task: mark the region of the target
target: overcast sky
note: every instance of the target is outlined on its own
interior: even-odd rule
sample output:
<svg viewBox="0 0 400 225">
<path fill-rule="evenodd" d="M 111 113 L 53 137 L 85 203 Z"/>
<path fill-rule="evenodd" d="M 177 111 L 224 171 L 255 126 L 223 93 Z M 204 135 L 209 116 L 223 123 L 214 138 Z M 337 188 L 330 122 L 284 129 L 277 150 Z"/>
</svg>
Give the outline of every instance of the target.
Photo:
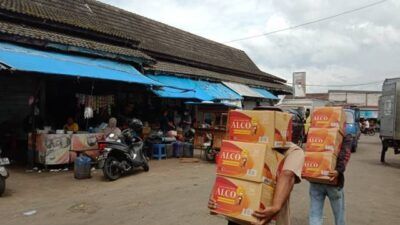
<svg viewBox="0 0 400 225">
<path fill-rule="evenodd" d="M 307 84 L 328 85 L 336 85 L 357 84 L 381 81 L 389 77 L 400 77 L 400 0 L 389 0 L 381 4 L 327 21 L 271 35 L 227 44 L 235 47 L 244 50 L 262 70 L 284 78 L 291 82 L 292 72 L 297 71 L 307 71 Z M 296 25 L 356 8 L 378 1 L 378 0 L 280 0 L 124 0 L 100 0 L 104 2 L 219 42 L 225 42 L 235 39 L 264 33 Z M 325 92 L 329 89 L 353 89 L 380 90 L 381 86 L 376 84 L 365 86 L 335 87 L 308 87 L 307 92 Z"/>
</svg>

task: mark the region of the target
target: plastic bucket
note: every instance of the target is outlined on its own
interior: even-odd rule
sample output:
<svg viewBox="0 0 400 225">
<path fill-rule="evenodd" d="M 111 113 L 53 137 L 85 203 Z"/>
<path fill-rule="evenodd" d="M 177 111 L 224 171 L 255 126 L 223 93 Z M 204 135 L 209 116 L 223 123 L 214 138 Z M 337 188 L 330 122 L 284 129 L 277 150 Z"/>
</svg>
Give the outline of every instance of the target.
<svg viewBox="0 0 400 225">
<path fill-rule="evenodd" d="M 74 162 L 74 177 L 77 179 L 86 179 L 91 178 L 91 160 L 89 157 L 85 156 L 80 156 L 76 158 Z"/>
<path fill-rule="evenodd" d="M 174 156 L 174 151 L 173 144 L 166 144 L 166 154 L 168 158 L 170 158 Z"/>
<path fill-rule="evenodd" d="M 176 157 L 182 157 L 183 155 L 183 150 L 184 144 L 181 142 L 176 142 L 174 143 L 173 144 L 173 156 Z"/>
</svg>

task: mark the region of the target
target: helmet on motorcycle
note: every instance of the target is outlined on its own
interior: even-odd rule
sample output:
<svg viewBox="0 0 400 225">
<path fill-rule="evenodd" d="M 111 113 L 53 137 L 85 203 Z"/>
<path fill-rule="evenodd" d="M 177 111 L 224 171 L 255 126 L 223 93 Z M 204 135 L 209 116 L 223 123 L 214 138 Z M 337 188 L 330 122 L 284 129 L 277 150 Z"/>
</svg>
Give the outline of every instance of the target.
<svg viewBox="0 0 400 225">
<path fill-rule="evenodd" d="M 143 127 L 143 124 L 141 120 L 134 118 L 130 120 L 129 123 L 129 127 L 135 131 L 135 132 L 139 132 L 142 131 Z"/>
</svg>

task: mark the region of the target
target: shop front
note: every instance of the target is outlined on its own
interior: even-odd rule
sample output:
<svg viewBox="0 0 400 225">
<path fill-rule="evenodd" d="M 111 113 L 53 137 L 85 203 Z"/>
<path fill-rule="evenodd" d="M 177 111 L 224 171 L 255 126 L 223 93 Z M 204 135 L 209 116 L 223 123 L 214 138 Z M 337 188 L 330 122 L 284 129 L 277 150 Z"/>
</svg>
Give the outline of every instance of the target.
<svg viewBox="0 0 400 225">
<path fill-rule="evenodd" d="M 98 147 L 96 142 L 104 138 L 103 131 L 111 117 L 117 118 L 119 127 L 126 127 L 126 119 L 146 115 L 146 105 L 151 95 L 150 89 L 159 87 L 160 83 L 154 81 L 143 75 L 132 65 L 104 59 L 50 52 L 20 46 L 6 43 L 0 43 L 0 60 L 2 67 L 0 78 L 3 92 L 0 99 L 0 103 L 3 107 L 0 113 L 1 134 L 2 146 L 6 155 L 14 161 L 52 165 L 67 164 L 72 162 L 82 152 L 90 156 L 96 156 Z M 27 145 L 29 150 L 27 155 Z"/>
</svg>

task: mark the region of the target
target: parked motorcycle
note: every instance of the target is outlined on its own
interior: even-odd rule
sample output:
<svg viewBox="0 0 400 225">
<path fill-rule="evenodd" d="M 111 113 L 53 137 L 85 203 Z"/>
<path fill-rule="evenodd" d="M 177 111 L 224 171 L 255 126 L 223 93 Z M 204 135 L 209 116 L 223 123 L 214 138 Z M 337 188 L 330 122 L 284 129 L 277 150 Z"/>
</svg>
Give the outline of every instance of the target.
<svg viewBox="0 0 400 225">
<path fill-rule="evenodd" d="M 1 158 L 1 155 L 2 151 L 0 148 L 0 197 L 5 191 L 6 184 L 5 180 L 9 177 L 9 174 L 5 167 L 5 166 L 10 164 L 9 159 L 5 157 L 6 158 Z"/>
<path fill-rule="evenodd" d="M 220 151 L 220 149 L 217 149 L 213 148 L 213 137 L 211 133 L 207 133 L 204 138 L 203 148 L 205 149 L 205 156 L 207 161 L 211 162 L 215 162 L 216 158 Z"/>
<path fill-rule="evenodd" d="M 144 143 L 142 139 L 135 134 L 143 128 L 143 125 L 141 121 L 137 119 L 132 119 L 129 124 L 129 128 L 123 131 L 122 132 L 120 137 L 116 137 L 114 133 L 109 134 L 105 141 L 99 141 L 99 147 L 102 152 L 98 159 L 99 167 L 103 170 L 103 174 L 108 180 L 113 181 L 118 179 L 124 174 L 131 171 L 136 168 L 142 167 L 146 172 L 149 171 L 149 167 L 148 160 L 144 153 L 143 148 Z"/>
</svg>

